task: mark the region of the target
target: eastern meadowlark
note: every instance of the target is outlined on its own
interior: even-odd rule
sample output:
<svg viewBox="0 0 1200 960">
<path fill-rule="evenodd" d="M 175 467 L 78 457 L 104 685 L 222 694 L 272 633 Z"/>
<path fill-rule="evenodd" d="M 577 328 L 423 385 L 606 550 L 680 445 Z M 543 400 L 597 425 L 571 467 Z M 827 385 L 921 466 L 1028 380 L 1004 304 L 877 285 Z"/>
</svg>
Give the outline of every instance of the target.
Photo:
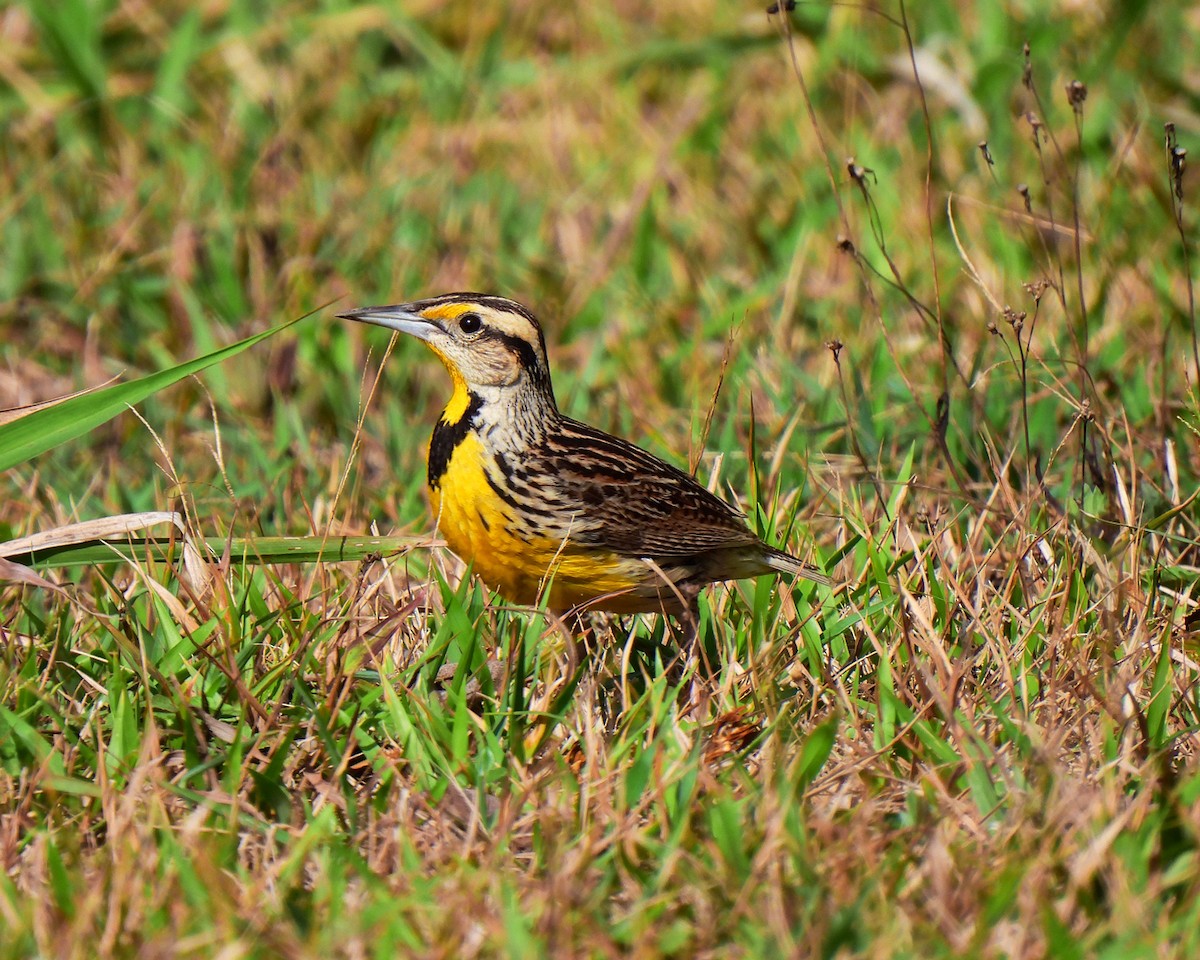
<svg viewBox="0 0 1200 960">
<path fill-rule="evenodd" d="M 422 339 L 444 364 L 453 382 L 453 393 L 434 429 L 428 453 L 428 484 L 437 526 L 448 545 L 491 587 L 513 603 L 534 604 L 544 595 L 549 608 L 562 611 L 689 613 L 700 588 L 709 583 L 782 572 L 829 584 L 823 573 L 756 537 L 737 511 L 683 472 L 638 447 L 559 413 L 553 392 L 544 336 L 534 313 L 509 298 L 474 293 L 453 293 L 404 304 L 357 309 L 339 316 L 381 326 Z"/>
</svg>

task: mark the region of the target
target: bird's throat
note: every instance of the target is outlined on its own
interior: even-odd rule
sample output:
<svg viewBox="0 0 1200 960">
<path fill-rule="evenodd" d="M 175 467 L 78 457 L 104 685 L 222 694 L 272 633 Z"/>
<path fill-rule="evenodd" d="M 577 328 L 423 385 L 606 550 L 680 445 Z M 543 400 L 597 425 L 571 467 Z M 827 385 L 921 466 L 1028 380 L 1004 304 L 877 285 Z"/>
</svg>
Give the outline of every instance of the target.
<svg viewBox="0 0 1200 960">
<path fill-rule="evenodd" d="M 451 424 L 457 423 L 465 416 L 474 396 L 461 372 L 453 362 L 435 346 L 427 343 L 428 347 L 441 361 L 452 379 L 453 385 L 453 393 L 442 413 L 442 421 Z"/>
</svg>

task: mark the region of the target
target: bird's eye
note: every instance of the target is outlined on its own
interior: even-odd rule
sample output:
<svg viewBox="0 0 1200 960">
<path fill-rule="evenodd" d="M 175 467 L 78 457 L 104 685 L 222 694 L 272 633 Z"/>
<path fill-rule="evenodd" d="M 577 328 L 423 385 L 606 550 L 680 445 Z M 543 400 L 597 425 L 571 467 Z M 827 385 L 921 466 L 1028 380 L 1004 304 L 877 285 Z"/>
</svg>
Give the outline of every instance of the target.
<svg viewBox="0 0 1200 960">
<path fill-rule="evenodd" d="M 481 317 L 475 313 L 470 312 L 461 315 L 458 321 L 460 329 L 464 334 L 472 334 L 476 333 L 482 328 L 483 322 Z"/>
</svg>

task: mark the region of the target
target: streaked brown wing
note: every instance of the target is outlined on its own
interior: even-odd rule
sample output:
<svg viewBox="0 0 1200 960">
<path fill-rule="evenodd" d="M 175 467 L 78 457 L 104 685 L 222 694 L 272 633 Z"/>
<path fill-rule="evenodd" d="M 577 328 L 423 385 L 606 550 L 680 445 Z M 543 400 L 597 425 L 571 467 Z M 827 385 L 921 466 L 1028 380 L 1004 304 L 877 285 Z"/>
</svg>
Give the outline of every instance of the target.
<svg viewBox="0 0 1200 960">
<path fill-rule="evenodd" d="M 539 468 L 555 478 L 553 498 L 577 518 L 570 535 L 572 542 L 626 554 L 671 560 L 709 551 L 756 545 L 760 542 L 737 511 L 697 483 L 691 476 L 634 445 L 582 423 L 564 418 L 560 428 L 538 448 Z"/>
</svg>

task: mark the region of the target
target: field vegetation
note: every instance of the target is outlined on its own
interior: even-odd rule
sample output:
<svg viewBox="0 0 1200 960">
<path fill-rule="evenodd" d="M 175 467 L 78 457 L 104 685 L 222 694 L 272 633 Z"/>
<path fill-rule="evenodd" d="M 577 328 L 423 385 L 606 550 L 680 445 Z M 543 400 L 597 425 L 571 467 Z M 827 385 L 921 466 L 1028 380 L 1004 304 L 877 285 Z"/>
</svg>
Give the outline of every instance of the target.
<svg viewBox="0 0 1200 960">
<path fill-rule="evenodd" d="M 1200 136 L 1200 14 L 1187 3 L 798 3 L 793 10 L 710 0 L 443 3 L 249 2 L 33 0 L 0 9 L 0 542 L 56 531 L 87 543 L 0 551 L 0 957 L 1184 957 L 1200 955 L 1200 642 L 1198 638 L 1200 363 L 1194 300 L 1200 211 L 1187 155 Z M 572 672 L 562 623 L 489 594 L 435 539 L 424 496 L 424 444 L 450 385 L 423 347 L 334 319 L 336 310 L 457 290 L 495 291 L 527 303 L 543 318 L 561 407 L 679 463 L 741 506 L 763 536 L 825 566 L 837 587 L 761 579 L 709 591 L 692 659 L 660 617 L 599 618 L 585 670 Z"/>
</svg>

